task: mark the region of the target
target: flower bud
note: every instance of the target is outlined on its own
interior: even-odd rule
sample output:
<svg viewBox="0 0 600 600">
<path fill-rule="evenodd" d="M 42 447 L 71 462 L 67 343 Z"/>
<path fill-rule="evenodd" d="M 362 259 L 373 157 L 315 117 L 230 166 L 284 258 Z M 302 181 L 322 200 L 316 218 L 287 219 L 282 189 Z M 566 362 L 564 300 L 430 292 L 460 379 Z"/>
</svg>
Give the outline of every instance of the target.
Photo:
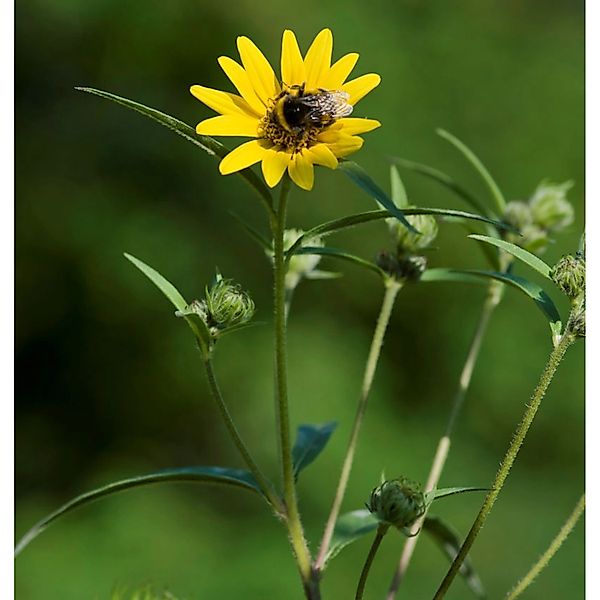
<svg viewBox="0 0 600 600">
<path fill-rule="evenodd" d="M 380 252 L 377 258 L 377 265 L 389 275 L 399 281 L 407 281 L 414 282 L 418 281 L 425 270 L 427 266 L 427 259 L 423 256 L 412 255 L 406 256 L 396 256 L 388 252 Z"/>
<path fill-rule="evenodd" d="M 568 255 L 562 257 L 552 269 L 550 275 L 552 279 L 556 284 L 570 299 L 574 299 L 581 295 L 585 290 L 585 260 L 581 255 L 577 254 L 576 256 Z"/>
<path fill-rule="evenodd" d="M 206 289 L 204 302 L 191 305 L 196 306 L 198 311 L 205 310 L 205 321 L 210 330 L 221 330 L 248 322 L 252 317 L 255 311 L 255 305 L 248 293 L 241 289 L 239 285 L 231 280 L 225 279 L 218 273 L 216 279 L 212 286 Z"/>
<path fill-rule="evenodd" d="M 393 525 L 399 529 L 410 527 L 425 513 L 426 507 L 424 494 L 420 491 L 420 486 L 404 477 L 386 481 L 377 487 L 373 489 L 367 507 L 380 521 Z"/>
<path fill-rule="evenodd" d="M 509 231 L 505 233 L 505 240 L 536 254 L 541 254 L 547 247 L 550 241 L 547 234 L 547 231 L 534 222 L 531 208 L 528 203 L 521 201 L 512 201 L 507 204 L 503 217 L 503 220 L 517 229 L 519 233 Z"/>
<path fill-rule="evenodd" d="M 573 334 L 581 338 L 585 337 L 586 327 L 585 302 L 582 302 L 580 306 L 575 310 L 572 316 L 569 324 L 569 328 Z"/>
<path fill-rule="evenodd" d="M 531 209 L 528 203 L 521 201 L 511 201 L 507 203 L 503 217 L 504 221 L 511 225 L 520 231 L 525 227 L 533 222 L 533 218 Z"/>
<path fill-rule="evenodd" d="M 410 230 L 403 224 L 396 219 L 387 219 L 387 222 L 397 247 L 397 251 L 399 255 L 404 255 L 417 254 L 422 250 L 430 246 L 437 236 L 438 232 L 438 225 L 436 219 L 431 215 L 415 215 L 406 217 L 408 221 L 419 233 L 416 233 Z"/>
<path fill-rule="evenodd" d="M 538 186 L 530 200 L 530 205 L 534 223 L 544 229 L 558 231 L 563 229 L 572 223 L 574 219 L 574 210 L 572 205 L 566 197 L 567 192 L 574 184 L 570 181 L 560 184 L 556 184 L 546 181 L 542 181 Z"/>
</svg>

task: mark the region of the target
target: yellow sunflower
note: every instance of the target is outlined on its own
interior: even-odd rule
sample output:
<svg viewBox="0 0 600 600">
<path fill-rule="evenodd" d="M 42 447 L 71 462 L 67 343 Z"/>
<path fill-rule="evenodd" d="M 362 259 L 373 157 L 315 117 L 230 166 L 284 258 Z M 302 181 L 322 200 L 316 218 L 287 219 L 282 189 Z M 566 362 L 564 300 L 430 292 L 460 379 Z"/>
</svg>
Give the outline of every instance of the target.
<svg viewBox="0 0 600 600">
<path fill-rule="evenodd" d="M 254 43 L 247 37 L 237 37 L 237 43 L 242 65 L 227 56 L 219 57 L 218 62 L 239 93 L 238 95 L 195 85 L 190 90 L 195 97 L 220 114 L 199 123 L 196 129 L 198 134 L 214 136 L 237 136 L 255 138 L 240 145 L 221 160 L 219 167 L 221 174 L 231 174 L 260 162 L 266 183 L 272 188 L 278 184 L 287 169 L 292 180 L 303 189 L 310 190 L 314 184 L 314 164 L 336 169 L 339 159 L 356 151 L 363 145 L 363 139 L 357 136 L 379 127 L 381 123 L 372 119 L 348 117 L 357 103 L 381 82 L 378 74 L 367 74 L 346 82 L 360 55 L 350 52 L 331 65 L 333 42 L 332 31 L 324 28 L 315 38 L 303 59 L 294 33 L 287 29 L 283 34 L 281 56 L 281 81 L 278 80 L 270 64 Z"/>
</svg>

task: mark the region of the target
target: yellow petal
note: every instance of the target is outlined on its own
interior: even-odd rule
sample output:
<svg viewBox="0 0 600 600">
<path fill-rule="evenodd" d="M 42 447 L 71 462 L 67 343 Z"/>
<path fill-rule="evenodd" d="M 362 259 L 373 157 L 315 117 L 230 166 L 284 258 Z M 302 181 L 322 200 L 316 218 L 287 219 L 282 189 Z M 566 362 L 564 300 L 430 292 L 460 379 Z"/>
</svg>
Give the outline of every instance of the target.
<svg viewBox="0 0 600 600">
<path fill-rule="evenodd" d="M 333 38 L 331 30 L 326 28 L 321 31 L 315 38 L 308 51 L 305 58 L 306 78 L 306 86 L 308 90 L 324 87 L 325 79 L 329 72 L 333 45 Z"/>
<path fill-rule="evenodd" d="M 358 118 L 342 118 L 336 122 L 341 125 L 341 131 L 345 134 L 353 135 L 365 133 L 373 130 L 381 126 L 380 122 L 374 119 Z"/>
<path fill-rule="evenodd" d="M 266 151 L 262 160 L 262 172 L 267 185 L 272 188 L 278 184 L 290 162 L 293 154 L 271 149 Z"/>
<path fill-rule="evenodd" d="M 311 161 L 306 152 L 294 154 L 291 161 L 290 161 L 288 170 L 291 178 L 296 185 L 308 191 L 312 189 L 314 182 L 314 169 Z"/>
<path fill-rule="evenodd" d="M 223 56 L 218 59 L 219 64 L 227 76 L 231 81 L 241 95 L 257 115 L 262 116 L 265 114 L 265 105 L 258 97 L 246 72 L 241 65 L 229 57 Z"/>
<path fill-rule="evenodd" d="M 359 54 L 355 53 L 351 53 L 344 56 L 334 63 L 331 67 L 328 74 L 325 79 L 325 83 L 323 87 L 330 90 L 336 90 L 340 89 L 344 82 L 350 74 L 359 58 Z"/>
<path fill-rule="evenodd" d="M 239 115 L 222 115 L 207 119 L 198 124 L 196 128 L 197 133 L 203 135 L 257 137 L 258 122 L 256 118 Z"/>
<path fill-rule="evenodd" d="M 222 114 L 252 115 L 253 112 L 247 102 L 239 96 L 225 92 L 208 88 L 198 85 L 193 85 L 190 89 L 191 93 L 198 99 L 212 109 Z"/>
<path fill-rule="evenodd" d="M 280 92 L 280 87 L 273 70 L 271 66 L 262 53 L 250 39 L 244 36 L 237 37 L 237 45 L 243 66 L 259 98 L 266 104 L 270 98 L 274 97 Z"/>
<path fill-rule="evenodd" d="M 344 157 L 355 152 L 361 148 L 364 142 L 362 138 L 355 136 L 340 135 L 336 141 L 327 144 L 329 148 L 336 157 Z"/>
<path fill-rule="evenodd" d="M 381 78 L 378 74 L 366 74 L 344 84 L 341 89 L 349 94 L 350 96 L 348 103 L 353 106 L 367 94 L 380 84 Z"/>
<path fill-rule="evenodd" d="M 246 168 L 260 161 L 265 155 L 266 149 L 260 141 L 256 140 L 252 140 L 241 145 L 233 150 L 222 159 L 219 165 L 220 172 L 224 175 L 230 174 Z"/>
<path fill-rule="evenodd" d="M 283 34 L 281 56 L 281 72 L 282 82 L 289 86 L 294 85 L 300 85 L 306 81 L 306 74 L 303 59 L 295 36 L 293 32 L 289 30 L 285 30 Z"/>
<path fill-rule="evenodd" d="M 334 170 L 338 165 L 338 160 L 326 144 L 317 144 L 304 151 L 309 157 L 313 164 L 321 165 Z"/>
</svg>

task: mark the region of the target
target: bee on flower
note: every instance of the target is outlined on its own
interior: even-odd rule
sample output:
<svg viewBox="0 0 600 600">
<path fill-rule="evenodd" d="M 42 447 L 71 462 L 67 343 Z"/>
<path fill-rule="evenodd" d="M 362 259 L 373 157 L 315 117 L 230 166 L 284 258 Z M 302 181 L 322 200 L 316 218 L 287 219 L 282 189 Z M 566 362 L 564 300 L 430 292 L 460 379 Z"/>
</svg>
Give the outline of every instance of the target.
<svg viewBox="0 0 600 600">
<path fill-rule="evenodd" d="M 289 30 L 284 31 L 281 54 L 281 80 L 277 78 L 273 69 L 259 49 L 246 37 L 238 37 L 237 43 L 241 64 L 228 57 L 219 57 L 218 62 L 239 93 L 238 95 L 195 85 L 191 86 L 191 93 L 209 107 L 220 114 L 200 122 L 195 130 L 201 135 L 250 137 L 254 139 L 240 145 L 222 159 L 219 168 L 222 174 L 231 174 L 260 162 L 265 181 L 271 187 L 276 186 L 287 171 L 294 183 L 306 190 L 312 189 L 314 181 L 314 165 L 321 165 L 335 170 L 340 159 L 360 149 L 364 140 L 358 136 L 379 127 L 380 123 L 373 119 L 350 117 L 356 104 L 381 82 L 378 74 L 367 74 L 346 82 L 358 59 L 358 53 L 347 54 L 332 64 L 333 35 L 329 29 L 323 29 L 315 38 L 303 58 L 294 33 Z"/>
</svg>

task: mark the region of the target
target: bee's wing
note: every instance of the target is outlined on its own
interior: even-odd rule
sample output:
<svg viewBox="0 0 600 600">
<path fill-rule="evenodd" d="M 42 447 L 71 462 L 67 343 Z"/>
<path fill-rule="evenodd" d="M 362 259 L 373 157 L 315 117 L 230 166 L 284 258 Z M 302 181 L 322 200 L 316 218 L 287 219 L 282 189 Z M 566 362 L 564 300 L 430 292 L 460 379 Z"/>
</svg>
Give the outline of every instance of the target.
<svg viewBox="0 0 600 600">
<path fill-rule="evenodd" d="M 352 113 L 353 107 L 347 103 L 349 96 L 346 92 L 340 91 L 336 91 L 332 92 L 324 91 L 317 94 L 313 94 L 302 97 L 302 103 L 310 109 L 308 115 L 311 120 L 315 122 L 320 122 L 325 118 L 336 119 L 348 116 Z"/>
</svg>

